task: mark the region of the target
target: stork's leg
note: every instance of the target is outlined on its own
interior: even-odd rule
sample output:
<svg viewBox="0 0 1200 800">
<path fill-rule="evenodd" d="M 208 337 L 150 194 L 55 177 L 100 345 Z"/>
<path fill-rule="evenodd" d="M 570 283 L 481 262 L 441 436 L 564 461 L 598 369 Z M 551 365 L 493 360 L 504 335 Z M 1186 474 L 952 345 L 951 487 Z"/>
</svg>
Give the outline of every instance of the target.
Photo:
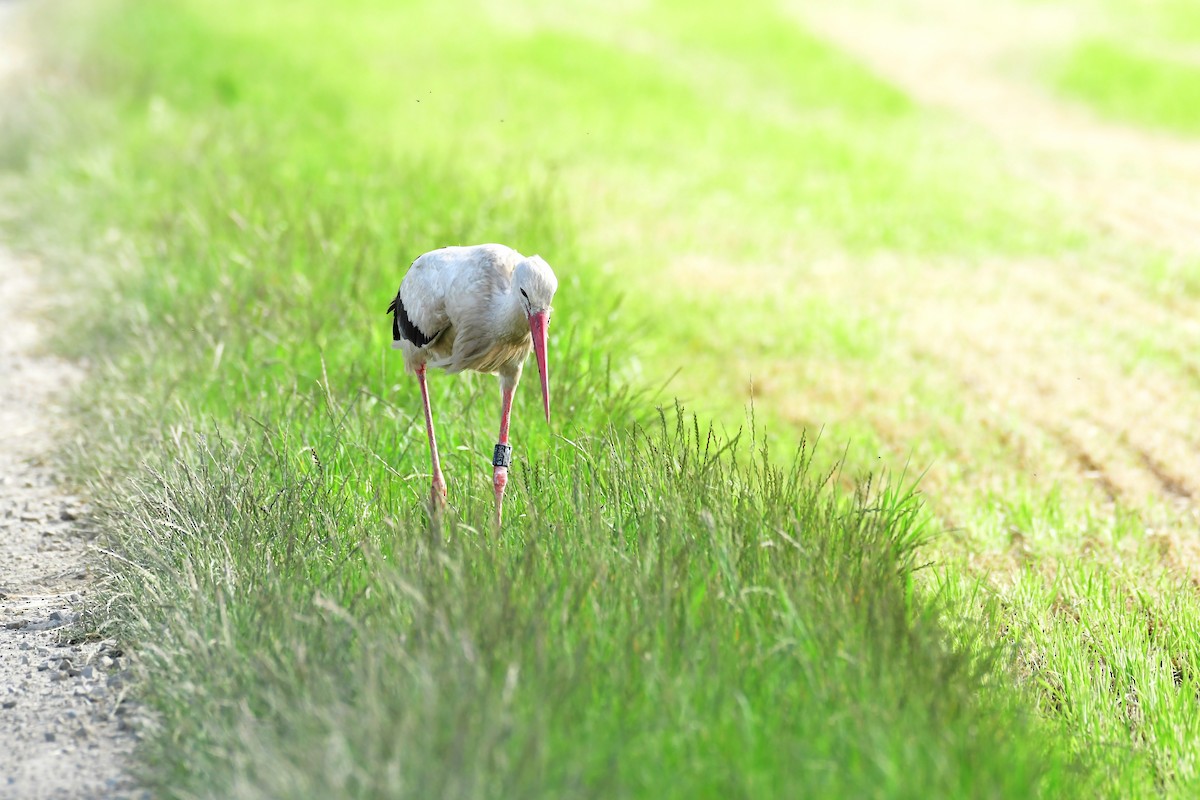
<svg viewBox="0 0 1200 800">
<path fill-rule="evenodd" d="M 508 442 L 509 427 L 511 410 L 517 379 L 501 376 L 501 388 L 502 402 L 500 431 L 493 459 L 494 471 L 493 482 L 495 494 L 495 524 L 499 528 L 502 518 L 502 506 L 507 480 L 508 468 L 511 462 L 512 449 Z"/>
<path fill-rule="evenodd" d="M 440 467 L 440 461 L 436 443 L 432 414 L 427 385 L 425 364 L 421 364 L 416 371 L 421 390 L 430 448 L 432 468 L 432 488 L 431 493 L 432 507 L 436 510 L 445 506 L 447 493 L 446 486 Z"/>
</svg>

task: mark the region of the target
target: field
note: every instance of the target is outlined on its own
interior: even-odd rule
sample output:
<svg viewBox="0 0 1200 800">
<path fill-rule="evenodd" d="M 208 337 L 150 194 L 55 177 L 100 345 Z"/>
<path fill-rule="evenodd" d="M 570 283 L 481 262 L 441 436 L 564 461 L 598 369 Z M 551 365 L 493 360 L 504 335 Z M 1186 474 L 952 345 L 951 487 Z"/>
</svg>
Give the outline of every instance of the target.
<svg viewBox="0 0 1200 800">
<path fill-rule="evenodd" d="M 137 657 L 139 699 L 153 712 L 138 753 L 138 776 L 160 797 L 1195 797 L 1200 784 L 1200 270 L 1200 15 L 1184 0 L 741 2 L 349 2 L 190 0 L 61 0 L 28 15 L 39 78 L 0 115 L 0 202 L 5 239 L 40 260 L 65 299 L 58 349 L 91 365 L 61 462 L 97 505 L 108 573 L 88 631 L 120 638 Z M 429 470 L 418 388 L 391 348 L 386 307 L 411 259 L 432 247 L 488 240 L 546 257 L 561 279 L 550 342 L 554 425 L 542 422 L 535 380 L 524 381 L 514 411 L 515 462 L 504 528 L 491 529 L 490 455 L 499 415 L 495 378 L 430 375 L 452 511 L 432 520 L 425 507 Z"/>
</svg>

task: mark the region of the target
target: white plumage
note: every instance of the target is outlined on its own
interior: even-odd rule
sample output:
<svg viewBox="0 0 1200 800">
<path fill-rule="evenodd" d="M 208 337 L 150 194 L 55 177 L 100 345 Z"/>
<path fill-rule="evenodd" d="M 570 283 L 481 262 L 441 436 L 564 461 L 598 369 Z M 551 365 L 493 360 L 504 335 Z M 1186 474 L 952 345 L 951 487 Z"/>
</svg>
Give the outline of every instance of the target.
<svg viewBox="0 0 1200 800">
<path fill-rule="evenodd" d="M 396 299 L 401 305 L 388 310 L 406 314 L 422 336 L 430 341 L 423 345 L 420 337 L 406 338 L 403 322 L 399 322 L 399 337 L 394 329 L 393 347 L 403 351 L 407 368 L 413 373 L 421 362 L 454 374 L 467 369 L 490 374 L 519 371 L 533 345 L 528 322 L 529 305 L 519 291 L 546 301 L 538 307 L 548 309 L 557 288 L 557 279 L 547 263 L 537 255 L 527 258 L 509 246 L 487 244 L 465 247 L 446 247 L 418 256 L 403 279 Z M 519 269 L 523 280 L 516 280 Z"/>
<path fill-rule="evenodd" d="M 446 247 L 426 253 L 414 260 L 388 310 L 393 316 L 393 347 L 402 350 L 407 370 L 417 375 L 422 390 L 433 468 L 433 497 L 436 507 L 445 503 L 445 484 L 441 474 L 426 383 L 426 367 L 441 368 L 451 373 L 469 370 L 500 375 L 502 402 L 500 439 L 493 457 L 497 524 L 499 520 L 511 449 L 508 445 L 508 428 L 512 397 L 531 349 L 537 357 L 546 419 L 550 418 L 546 340 L 552 301 L 557 289 L 556 275 L 540 256 L 527 257 L 506 246 L 495 243 L 464 247 Z"/>
</svg>

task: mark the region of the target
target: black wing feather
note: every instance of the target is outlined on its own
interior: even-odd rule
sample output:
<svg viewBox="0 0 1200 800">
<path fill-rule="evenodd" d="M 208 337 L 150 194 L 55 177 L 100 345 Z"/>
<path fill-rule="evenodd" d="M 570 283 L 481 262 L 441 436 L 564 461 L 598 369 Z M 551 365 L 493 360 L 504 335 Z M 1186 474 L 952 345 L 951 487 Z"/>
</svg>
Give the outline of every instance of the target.
<svg viewBox="0 0 1200 800">
<path fill-rule="evenodd" d="M 428 336 L 416 326 L 409 316 L 398 293 L 389 306 L 387 312 L 393 314 L 393 341 L 399 341 L 403 338 L 411 342 L 418 347 L 423 347 L 429 344 L 436 336 L 432 337 Z"/>
</svg>

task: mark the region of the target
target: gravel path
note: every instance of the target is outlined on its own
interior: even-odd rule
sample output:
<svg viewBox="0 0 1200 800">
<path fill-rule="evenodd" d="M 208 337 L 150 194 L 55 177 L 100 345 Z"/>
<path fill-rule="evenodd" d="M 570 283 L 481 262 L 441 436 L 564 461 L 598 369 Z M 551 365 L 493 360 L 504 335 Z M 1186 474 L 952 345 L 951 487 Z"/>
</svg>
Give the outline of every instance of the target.
<svg viewBox="0 0 1200 800">
<path fill-rule="evenodd" d="M 125 658 L 114 642 L 72 642 L 69 633 L 92 582 L 87 560 L 86 503 L 62 490 L 46 458 L 64 425 L 57 400 L 79 383 L 82 371 L 72 364 L 38 353 L 39 329 L 34 320 L 40 294 L 31 266 L 0 252 L 0 372 L 0 556 L 0 798 L 19 800 L 133 797 L 132 784 L 122 776 L 122 767 L 135 742 L 127 720 L 129 705 L 124 703 Z"/>
<path fill-rule="evenodd" d="M 67 425 L 59 403 L 83 378 L 80 367 L 43 353 L 39 323 L 49 293 L 38 281 L 36 267 L 0 249 L 0 438 L 0 800 L 73 800 L 141 796 L 122 771 L 136 740 L 130 725 L 131 704 L 125 703 L 125 656 L 113 641 L 72 641 L 73 623 L 92 586 L 85 502 L 61 488 L 47 457 Z M 0 92 L 18 82 L 26 60 L 12 29 L 18 4 L 0 0 Z"/>
</svg>

